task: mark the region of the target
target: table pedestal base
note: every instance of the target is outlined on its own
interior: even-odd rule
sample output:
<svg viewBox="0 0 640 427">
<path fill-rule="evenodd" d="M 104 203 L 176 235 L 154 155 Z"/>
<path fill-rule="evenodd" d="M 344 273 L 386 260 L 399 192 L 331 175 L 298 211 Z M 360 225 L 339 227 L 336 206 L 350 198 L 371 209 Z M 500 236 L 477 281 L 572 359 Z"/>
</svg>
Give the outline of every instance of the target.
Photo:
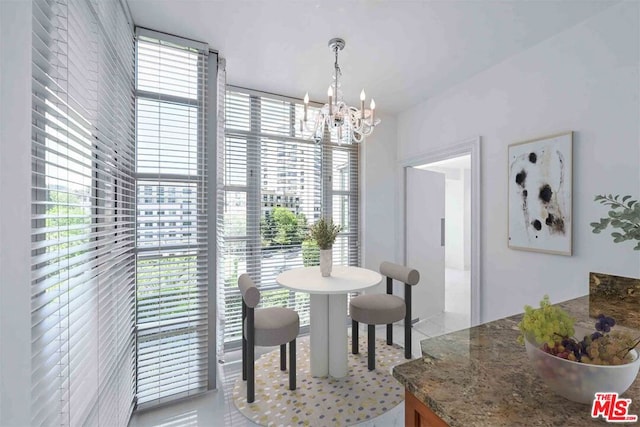
<svg viewBox="0 0 640 427">
<path fill-rule="evenodd" d="M 310 365 L 312 377 L 324 377 L 328 375 L 337 378 L 346 377 L 348 370 L 347 322 L 347 294 L 310 294 L 310 334 L 311 356 Z"/>
<path fill-rule="evenodd" d="M 329 370 L 328 347 L 328 308 L 329 300 L 328 295 L 320 294 L 310 294 L 310 368 L 312 377 L 323 377 L 328 375 Z"/>
</svg>

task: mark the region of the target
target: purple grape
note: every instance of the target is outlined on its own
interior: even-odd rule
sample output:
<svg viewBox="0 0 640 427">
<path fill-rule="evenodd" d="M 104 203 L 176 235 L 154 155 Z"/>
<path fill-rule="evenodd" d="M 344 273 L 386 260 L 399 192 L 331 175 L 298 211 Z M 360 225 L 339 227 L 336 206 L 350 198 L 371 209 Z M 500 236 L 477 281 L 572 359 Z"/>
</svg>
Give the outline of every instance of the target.
<svg viewBox="0 0 640 427">
<path fill-rule="evenodd" d="M 600 331 L 609 332 L 611 327 L 613 327 L 616 323 L 615 319 L 611 317 L 603 315 L 604 314 L 599 314 L 596 319 L 595 326 L 595 330 Z"/>
</svg>

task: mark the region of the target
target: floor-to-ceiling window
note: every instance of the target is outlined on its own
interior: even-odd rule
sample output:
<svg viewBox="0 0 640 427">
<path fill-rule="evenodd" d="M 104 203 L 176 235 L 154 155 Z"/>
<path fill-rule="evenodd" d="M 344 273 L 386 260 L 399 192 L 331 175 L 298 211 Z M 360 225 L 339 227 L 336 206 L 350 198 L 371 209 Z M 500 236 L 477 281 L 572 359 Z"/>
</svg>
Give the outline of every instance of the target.
<svg viewBox="0 0 640 427">
<path fill-rule="evenodd" d="M 207 87 L 209 51 L 205 44 L 138 28 L 136 45 L 136 201 L 137 230 L 136 236 L 137 316 L 137 396 L 139 405 L 154 404 L 203 391 L 208 388 L 208 342 L 210 337 L 208 307 L 209 282 L 214 279 L 210 275 L 208 213 L 207 181 L 210 168 L 207 162 Z"/>
<path fill-rule="evenodd" d="M 120 1 L 60 0 L 33 0 L 32 63 L 32 255 L 31 308 L 32 330 L 32 426 L 59 425 L 126 426 L 134 406 L 135 387 L 134 256 L 135 232 L 134 199 L 134 111 L 133 94 L 134 60 L 133 27 Z"/>
<path fill-rule="evenodd" d="M 300 313 L 302 327 L 309 325 L 309 295 L 278 288 L 275 277 L 285 269 L 319 264 L 318 246 L 307 236 L 308 227 L 322 216 L 330 217 L 344 228 L 334 244 L 334 264 L 357 265 L 359 261 L 358 230 L 358 144 L 339 144 L 333 141 L 318 142 L 305 138 L 306 132 L 299 126 L 304 113 L 302 101 L 229 86 L 225 101 L 225 139 L 218 142 L 221 165 L 219 188 L 221 195 L 218 217 L 219 260 L 218 267 L 219 316 L 225 347 L 236 346 L 241 338 L 241 302 L 237 282 L 238 275 L 247 272 L 254 279 L 263 292 L 262 306 L 278 305 L 291 307 Z M 310 117 L 318 110 L 310 107 Z"/>
</svg>

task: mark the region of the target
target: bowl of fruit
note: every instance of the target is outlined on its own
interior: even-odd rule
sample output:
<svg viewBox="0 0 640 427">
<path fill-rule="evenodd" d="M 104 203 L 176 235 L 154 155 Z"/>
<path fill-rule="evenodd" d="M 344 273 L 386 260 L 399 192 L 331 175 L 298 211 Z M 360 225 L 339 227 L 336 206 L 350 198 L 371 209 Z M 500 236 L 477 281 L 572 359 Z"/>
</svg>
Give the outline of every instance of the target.
<svg viewBox="0 0 640 427">
<path fill-rule="evenodd" d="M 551 305 L 546 295 L 537 310 L 525 306 L 525 315 L 519 325 L 522 334 L 519 340 L 524 343 L 528 357 L 538 375 L 552 391 L 572 401 L 588 404 L 593 402 L 595 393 L 612 392 L 622 394 L 629 388 L 636 378 L 640 368 L 640 358 L 637 351 L 638 339 L 624 332 L 614 331 L 615 319 L 601 314 L 596 318 L 594 330 L 575 326 L 575 322 L 563 309 Z"/>
</svg>

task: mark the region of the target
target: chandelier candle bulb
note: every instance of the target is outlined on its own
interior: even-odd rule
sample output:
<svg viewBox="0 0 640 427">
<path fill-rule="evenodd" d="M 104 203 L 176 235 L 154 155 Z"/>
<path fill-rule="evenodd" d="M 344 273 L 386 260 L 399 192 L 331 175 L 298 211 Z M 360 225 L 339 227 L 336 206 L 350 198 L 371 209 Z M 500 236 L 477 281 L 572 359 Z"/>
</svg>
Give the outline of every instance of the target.
<svg viewBox="0 0 640 427">
<path fill-rule="evenodd" d="M 304 112 L 303 121 L 306 122 L 307 120 L 307 115 L 309 99 L 308 91 L 305 95 L 304 100 Z M 301 130 L 302 132 L 302 129 Z"/>
<path fill-rule="evenodd" d="M 360 94 L 361 108 L 361 116 L 362 120 L 364 120 L 365 114 L 365 103 L 366 95 L 364 90 L 363 88 Z"/>
<path fill-rule="evenodd" d="M 371 126 L 374 126 L 375 124 L 374 114 L 375 106 L 375 102 L 373 98 L 372 98 L 370 103 L 371 115 Z"/>
</svg>

